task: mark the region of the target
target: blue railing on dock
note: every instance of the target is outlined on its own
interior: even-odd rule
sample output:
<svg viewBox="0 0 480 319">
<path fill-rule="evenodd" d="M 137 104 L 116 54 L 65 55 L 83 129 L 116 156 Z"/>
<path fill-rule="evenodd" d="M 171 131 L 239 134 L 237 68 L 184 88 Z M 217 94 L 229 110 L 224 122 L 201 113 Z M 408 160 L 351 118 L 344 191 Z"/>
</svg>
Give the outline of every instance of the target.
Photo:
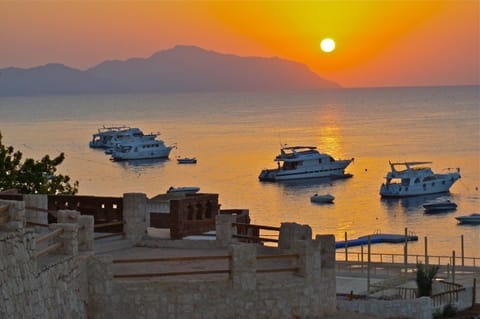
<svg viewBox="0 0 480 319">
<path fill-rule="evenodd" d="M 417 241 L 419 236 L 413 235 L 409 235 L 405 237 L 405 235 L 393 234 L 373 234 L 371 235 L 363 236 L 356 239 L 349 240 L 345 241 L 337 241 L 334 248 L 345 248 L 345 244 L 347 241 L 347 247 L 359 246 L 368 244 L 368 239 L 370 236 L 370 244 L 381 243 L 404 243 L 406 237 L 408 241 Z"/>
</svg>

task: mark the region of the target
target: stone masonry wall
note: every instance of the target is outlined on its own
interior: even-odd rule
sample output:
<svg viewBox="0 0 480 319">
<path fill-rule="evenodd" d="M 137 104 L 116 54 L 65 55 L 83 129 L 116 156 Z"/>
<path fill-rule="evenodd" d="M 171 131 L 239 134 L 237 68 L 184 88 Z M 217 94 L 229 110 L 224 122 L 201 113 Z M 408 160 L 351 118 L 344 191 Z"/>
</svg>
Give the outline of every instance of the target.
<svg viewBox="0 0 480 319">
<path fill-rule="evenodd" d="M 327 291 L 317 291 L 312 287 L 305 287 L 303 278 L 291 278 L 287 280 L 279 281 L 257 280 L 256 290 L 233 289 L 231 282 L 227 280 L 221 281 L 208 281 L 173 283 L 158 282 L 140 283 L 117 282 L 112 285 L 109 290 L 110 295 L 104 294 L 99 298 L 106 306 L 102 307 L 99 300 L 97 309 L 91 311 L 92 318 L 104 319 L 111 318 L 148 318 L 183 319 L 246 318 L 321 318 L 321 313 L 326 312 L 325 307 L 329 305 L 325 301 Z"/>
<path fill-rule="evenodd" d="M 41 261 L 50 258 L 44 267 L 37 263 L 37 258 L 34 257 L 35 245 L 35 233 L 31 230 L 15 232 L 0 232 L 0 318 L 86 318 L 86 279 L 85 257 L 76 257 L 61 255 L 42 257 L 38 259 Z"/>
<path fill-rule="evenodd" d="M 154 277 L 147 280 L 112 279 L 111 262 L 108 256 L 92 257 L 89 261 L 89 310 L 89 317 L 102 319 L 111 318 L 196 318 L 200 319 L 227 318 L 318 318 L 336 312 L 335 299 L 336 293 L 334 259 L 334 236 L 326 235 L 293 244 L 291 251 L 277 249 L 277 253 L 297 253 L 299 257 L 298 264 L 299 270 L 295 273 L 286 273 L 268 274 L 256 273 L 256 246 L 249 244 L 234 244 L 230 246 L 231 264 L 230 278 L 209 280 L 197 276 L 194 280 L 178 280 L 170 278 Z"/>
<path fill-rule="evenodd" d="M 415 299 L 407 300 L 378 300 L 374 299 L 362 300 L 337 300 L 337 307 L 342 310 L 350 312 L 354 312 L 363 314 L 372 315 L 381 318 L 401 318 L 403 317 L 415 319 L 432 319 L 432 301 L 428 296 Z"/>
</svg>

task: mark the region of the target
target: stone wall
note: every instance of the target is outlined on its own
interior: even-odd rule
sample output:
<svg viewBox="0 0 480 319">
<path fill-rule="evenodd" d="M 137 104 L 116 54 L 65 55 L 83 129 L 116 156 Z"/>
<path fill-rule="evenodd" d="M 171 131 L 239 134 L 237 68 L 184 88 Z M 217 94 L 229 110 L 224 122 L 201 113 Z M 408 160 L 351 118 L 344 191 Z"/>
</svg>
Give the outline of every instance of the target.
<svg viewBox="0 0 480 319">
<path fill-rule="evenodd" d="M 152 277 L 147 280 L 125 279 L 113 279 L 109 257 L 92 257 L 89 263 L 89 316 L 93 318 L 222 318 L 318 318 L 336 312 L 335 299 L 334 236 L 319 236 L 314 240 L 309 239 L 291 244 L 292 249 L 287 250 L 268 248 L 268 253 L 284 254 L 295 253 L 299 255 L 296 272 L 274 273 L 256 273 L 256 255 L 264 249 L 252 244 L 230 244 L 231 265 L 229 278 L 206 279 L 198 276 L 193 280 L 164 277 Z"/>
<path fill-rule="evenodd" d="M 337 307 L 341 310 L 349 312 L 353 312 L 370 315 L 380 318 L 397 318 L 426 319 L 432 319 L 432 300 L 428 297 L 421 297 L 421 298 L 406 300 L 380 300 L 376 299 L 358 300 L 337 299 Z"/>
<path fill-rule="evenodd" d="M 90 251 L 80 253 L 81 249 L 92 248 L 93 232 L 93 218 L 70 210 L 58 211 L 58 223 L 49 225 L 49 230 L 64 229 L 49 243 L 36 244 L 37 235 L 31 228 L 25 228 L 25 202 L 2 201 L 2 205 L 8 204 L 9 221 L 0 230 L 0 318 L 214 318 L 316 318 L 335 312 L 335 252 L 334 237 L 330 235 L 318 236 L 313 241 L 310 237 L 311 228 L 295 224 L 282 224 L 282 229 L 293 236 L 282 237 L 285 249 L 235 243 L 230 236 L 224 242 L 212 241 L 207 245 L 230 246 L 230 273 L 221 279 L 209 279 L 197 275 L 186 280 L 152 278 L 147 280 L 123 279 L 114 279 L 111 269 L 112 262 L 109 256 L 96 256 Z M 145 195 L 132 193 L 124 196 L 124 216 L 126 237 L 138 242 L 142 239 L 146 226 L 145 214 L 146 200 Z M 257 255 L 262 254 L 298 254 L 296 268 L 285 272 L 257 273 Z M 40 252 L 48 251 L 40 245 L 52 245 L 61 244 L 61 249 L 43 256 Z M 233 231 L 231 223 L 235 215 L 224 215 L 230 221 L 224 226 Z M 204 214 L 207 210 L 198 210 Z"/>
<path fill-rule="evenodd" d="M 35 235 L 33 230 L 28 229 L 23 231 L 11 232 L 0 232 L 0 301 L 0 318 L 86 318 L 86 303 L 87 297 L 86 284 L 86 257 L 59 255 L 34 258 L 35 246 Z"/>
</svg>

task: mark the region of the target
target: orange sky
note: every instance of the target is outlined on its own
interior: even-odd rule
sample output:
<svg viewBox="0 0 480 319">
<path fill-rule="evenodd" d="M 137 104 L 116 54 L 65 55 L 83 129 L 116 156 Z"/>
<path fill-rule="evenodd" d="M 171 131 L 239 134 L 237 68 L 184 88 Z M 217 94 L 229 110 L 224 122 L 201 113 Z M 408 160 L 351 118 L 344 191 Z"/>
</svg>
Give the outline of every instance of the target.
<svg viewBox="0 0 480 319">
<path fill-rule="evenodd" d="M 237 1 L 118 1 L 114 0 L 54 1 L 0 0 L 0 68 L 9 66 L 28 67 L 57 62 L 81 69 L 85 69 L 108 59 L 125 59 L 131 57 L 147 57 L 157 51 L 167 49 L 179 44 L 196 45 L 206 49 L 245 56 L 276 56 L 304 63 L 321 76 L 347 87 L 392 86 L 463 85 L 480 85 L 480 1 L 414 1 Z M 319 43 L 323 37 L 332 37 L 336 42 L 336 50 L 327 54 L 320 50 Z"/>
</svg>

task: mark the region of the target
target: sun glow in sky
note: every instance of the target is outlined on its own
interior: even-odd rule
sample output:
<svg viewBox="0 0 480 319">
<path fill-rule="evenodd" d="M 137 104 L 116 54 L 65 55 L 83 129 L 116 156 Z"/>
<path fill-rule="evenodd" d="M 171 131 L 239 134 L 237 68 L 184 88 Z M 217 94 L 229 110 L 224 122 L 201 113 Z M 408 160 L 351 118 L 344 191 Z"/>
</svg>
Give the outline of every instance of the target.
<svg viewBox="0 0 480 319">
<path fill-rule="evenodd" d="M 479 24 L 480 0 L 441 1 L 414 0 L 372 1 L 218 1 L 117 1 L 113 0 L 55 1 L 0 0 L 0 68 L 12 66 L 29 67 L 55 62 L 82 69 L 88 68 L 107 60 L 150 56 L 156 51 L 168 49 L 178 44 L 196 45 L 208 50 L 244 56 L 275 56 L 303 63 L 320 76 L 339 83 L 345 87 L 451 85 L 479 84 L 480 28 Z M 333 52 L 327 53 L 319 50 L 319 43 L 326 37 L 333 38 L 337 45 Z"/>
<path fill-rule="evenodd" d="M 328 53 L 332 52 L 335 48 L 335 44 L 334 40 L 329 38 L 326 38 L 321 41 L 320 46 L 322 50 L 323 51 L 327 53 Z"/>
</svg>

